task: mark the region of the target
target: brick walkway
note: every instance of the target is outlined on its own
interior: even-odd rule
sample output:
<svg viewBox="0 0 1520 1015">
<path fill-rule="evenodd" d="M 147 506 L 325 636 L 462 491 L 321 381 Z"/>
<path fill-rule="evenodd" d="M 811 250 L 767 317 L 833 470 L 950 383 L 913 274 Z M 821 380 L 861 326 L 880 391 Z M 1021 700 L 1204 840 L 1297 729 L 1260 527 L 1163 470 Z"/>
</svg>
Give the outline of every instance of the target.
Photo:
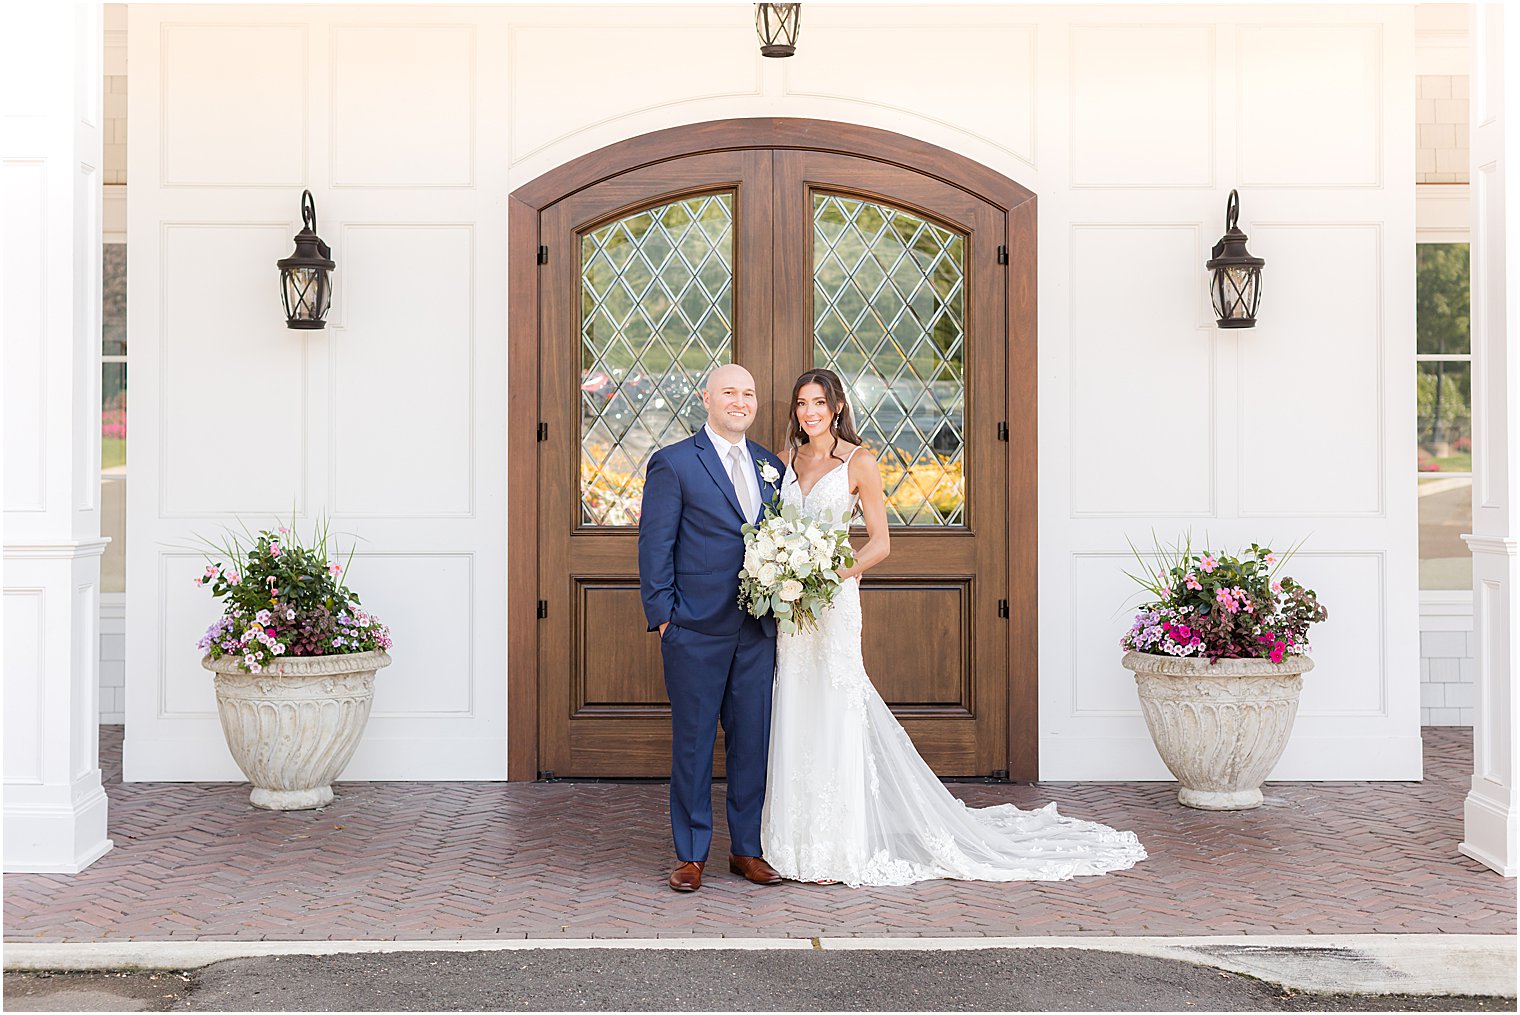
<svg viewBox="0 0 1520 1015">
<path fill-rule="evenodd" d="M 1058 801 L 1062 812 L 1137 831 L 1151 858 L 1127 873 L 1055 883 L 989 884 L 934 882 L 894 890 L 807 886 L 756 887 L 730 876 L 721 862 L 701 893 L 677 896 L 663 886 L 669 849 L 663 784 L 339 783 L 336 803 L 321 812 L 269 813 L 250 808 L 245 785 L 120 783 L 118 726 L 102 737 L 115 849 L 81 875 L 10 875 L 4 881 L 4 934 L 7 941 L 744 936 L 1150 935 L 1411 932 L 1515 933 L 1515 885 L 1456 853 L 1471 756 L 1470 733 L 1461 729 L 1426 728 L 1426 779 L 1422 784 L 1292 783 L 1268 785 L 1268 805 L 1251 813 L 1209 814 L 1178 806 L 1173 783 L 954 786 L 972 805 Z"/>
</svg>

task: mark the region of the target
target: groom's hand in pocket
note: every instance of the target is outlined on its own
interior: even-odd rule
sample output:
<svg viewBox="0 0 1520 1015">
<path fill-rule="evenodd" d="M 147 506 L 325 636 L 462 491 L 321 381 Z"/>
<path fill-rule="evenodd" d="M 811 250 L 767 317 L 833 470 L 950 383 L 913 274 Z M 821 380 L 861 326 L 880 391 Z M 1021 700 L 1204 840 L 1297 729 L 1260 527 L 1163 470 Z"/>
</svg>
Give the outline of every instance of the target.
<svg viewBox="0 0 1520 1015">
<path fill-rule="evenodd" d="M 661 624 L 658 629 L 660 638 L 663 639 L 665 635 L 666 630 L 669 625 L 668 621 Z"/>
</svg>

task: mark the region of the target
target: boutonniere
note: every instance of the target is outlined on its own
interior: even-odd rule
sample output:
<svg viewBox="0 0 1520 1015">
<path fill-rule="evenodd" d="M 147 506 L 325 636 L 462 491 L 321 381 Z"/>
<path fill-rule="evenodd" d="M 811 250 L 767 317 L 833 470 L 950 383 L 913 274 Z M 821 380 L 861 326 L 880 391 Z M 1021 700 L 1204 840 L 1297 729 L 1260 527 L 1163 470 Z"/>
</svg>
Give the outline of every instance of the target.
<svg viewBox="0 0 1520 1015">
<path fill-rule="evenodd" d="M 780 478 L 778 471 L 769 461 L 763 461 L 760 466 L 760 476 L 767 484 L 775 484 Z"/>
</svg>

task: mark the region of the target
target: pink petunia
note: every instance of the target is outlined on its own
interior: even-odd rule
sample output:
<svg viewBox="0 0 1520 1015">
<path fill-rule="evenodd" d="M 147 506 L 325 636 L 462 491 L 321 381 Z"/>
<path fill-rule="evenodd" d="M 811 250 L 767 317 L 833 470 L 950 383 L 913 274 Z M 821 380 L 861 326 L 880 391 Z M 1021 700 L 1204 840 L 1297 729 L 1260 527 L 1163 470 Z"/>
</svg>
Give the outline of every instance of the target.
<svg viewBox="0 0 1520 1015">
<path fill-rule="evenodd" d="M 281 553 L 281 549 L 278 543 L 271 543 L 269 548 L 271 556 L 278 557 Z"/>
<path fill-rule="evenodd" d="M 1193 590 L 1201 590 L 1203 586 L 1198 580 L 1194 572 L 1190 571 L 1185 576 L 1186 587 Z"/>
<path fill-rule="evenodd" d="M 1217 560 L 1211 555 L 1206 555 L 1201 559 L 1200 564 L 1205 572 L 1210 573 L 1214 570 L 1217 565 Z"/>
</svg>

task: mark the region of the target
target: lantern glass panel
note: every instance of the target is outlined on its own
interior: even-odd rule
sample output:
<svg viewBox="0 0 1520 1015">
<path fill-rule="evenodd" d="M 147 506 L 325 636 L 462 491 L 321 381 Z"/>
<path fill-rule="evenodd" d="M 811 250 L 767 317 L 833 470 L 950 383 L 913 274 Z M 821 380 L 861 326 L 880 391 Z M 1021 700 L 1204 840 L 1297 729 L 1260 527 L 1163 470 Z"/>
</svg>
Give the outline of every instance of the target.
<svg viewBox="0 0 1520 1015">
<path fill-rule="evenodd" d="M 1254 317 L 1259 300 L 1260 278 L 1260 268 L 1248 266 L 1233 266 L 1215 269 L 1211 281 L 1211 297 L 1216 317 L 1222 320 L 1248 319 Z"/>
<path fill-rule="evenodd" d="M 320 268 L 301 267 L 288 269 L 282 273 L 283 295 L 287 317 L 293 320 L 321 320 L 328 310 L 330 295 L 326 271 Z"/>
</svg>

